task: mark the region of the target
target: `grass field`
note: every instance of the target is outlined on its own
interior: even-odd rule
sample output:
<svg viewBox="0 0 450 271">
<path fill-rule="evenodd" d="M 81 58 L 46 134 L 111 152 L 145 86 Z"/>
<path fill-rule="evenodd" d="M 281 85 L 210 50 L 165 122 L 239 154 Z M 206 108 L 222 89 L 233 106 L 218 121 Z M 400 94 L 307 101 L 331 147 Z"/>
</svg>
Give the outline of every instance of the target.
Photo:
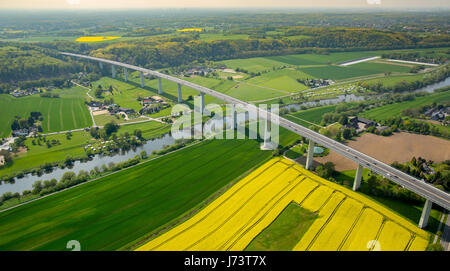
<svg viewBox="0 0 450 271">
<path fill-rule="evenodd" d="M 290 251 L 298 242 L 306 232 L 317 217 L 317 215 L 305 209 L 294 203 L 290 203 L 272 223 L 270 226 L 265 229 L 254 239 L 252 241 L 245 250 L 250 251 Z"/>
<path fill-rule="evenodd" d="M 14 162 L 12 166 L 6 168 L 0 169 L 0 177 L 10 173 L 27 169 L 39 166 L 45 162 L 55 162 L 64 160 L 68 156 L 77 157 L 85 154 L 83 146 L 94 140 L 87 131 L 77 131 L 72 133 L 72 137 L 69 141 L 64 134 L 49 135 L 45 137 L 48 140 L 59 140 L 61 144 L 50 148 L 43 144 L 41 146 L 32 144 L 32 138 L 28 138 L 24 144 L 29 148 L 26 153 L 22 153 L 16 156 L 13 156 Z M 119 128 L 118 134 L 128 132 L 131 134 L 137 129 L 142 130 L 142 134 L 144 138 L 149 139 L 162 135 L 170 131 L 170 126 L 155 121 L 143 123 L 126 125 Z"/>
<path fill-rule="evenodd" d="M 376 120 L 380 121 L 381 120 L 387 119 L 394 116 L 399 116 L 405 109 L 412 108 L 416 108 L 427 104 L 431 104 L 434 102 L 438 103 L 443 102 L 450 101 L 450 91 L 444 91 L 446 92 L 435 93 L 425 96 L 421 97 L 417 97 L 412 101 L 408 101 L 386 105 L 363 112 L 358 115 L 369 119 Z"/>
<path fill-rule="evenodd" d="M 39 200 L 0 214 L 0 250 L 65 250 L 68 240 L 79 240 L 82 250 L 116 250 L 128 245 L 179 217 L 194 208 L 220 189 L 269 157 L 271 153 L 260 151 L 258 142 L 247 140 L 208 141 L 149 162 Z"/>
<path fill-rule="evenodd" d="M 11 124 L 15 116 L 24 118 L 28 118 L 33 111 L 41 112 L 43 117 L 42 125 L 43 133 L 60 131 L 88 127 L 92 125 L 92 121 L 87 107 L 84 103 L 85 92 L 82 88 L 74 87 L 73 88 L 60 90 L 53 90 L 53 93 L 59 93 L 61 98 L 43 98 L 37 95 L 16 98 L 10 95 L 0 94 L 0 107 L 3 113 L 0 116 L 0 137 L 6 137 L 10 135 L 11 131 Z"/>
<path fill-rule="evenodd" d="M 285 249 L 293 247 L 294 250 L 368 250 L 373 248 L 367 244 L 376 239 L 381 245 L 381 250 L 425 250 L 430 237 L 428 233 L 394 213 L 362 195 L 325 180 L 286 159 L 274 158 L 244 178 L 225 193 L 190 219 L 138 248 L 140 250 L 223 250 L 264 249 L 274 247 Z M 288 206 L 293 202 L 307 210 L 302 219 L 292 217 L 292 211 Z M 290 240 L 277 238 L 283 228 L 288 229 L 283 234 L 293 238 Z M 397 243 L 389 240 L 389 236 L 402 236 L 402 243 Z M 318 217 L 311 217 L 311 213 L 316 213 Z M 292 241 L 298 241 L 294 246 Z M 358 222 L 361 226 L 355 227 Z M 371 221 L 375 224 L 368 225 Z M 302 232 L 296 232 L 300 228 Z"/>
<path fill-rule="evenodd" d="M 336 107 L 336 105 L 329 105 L 331 106 L 326 106 L 315 108 L 304 110 L 289 114 L 289 115 L 285 116 L 290 120 L 306 127 L 308 127 L 312 125 L 311 123 L 315 124 L 320 125 L 322 120 L 322 116 L 327 113 L 334 112 Z"/>
<path fill-rule="evenodd" d="M 277 70 L 262 74 L 263 75 L 246 80 L 247 83 L 262 86 L 268 88 L 278 89 L 290 93 L 292 93 L 308 89 L 306 86 L 298 82 L 297 79 L 302 79 L 309 78 L 312 77 L 300 71 L 289 69 L 283 69 L 281 70 Z"/>
<path fill-rule="evenodd" d="M 97 126 L 103 126 L 108 123 L 111 122 L 113 122 L 117 124 L 131 123 L 141 121 L 147 120 L 147 118 L 143 117 L 134 118 L 132 119 L 126 120 L 122 117 L 120 115 L 118 119 L 115 115 L 105 114 L 101 114 L 103 115 L 98 115 L 94 116 L 94 119 Z"/>
<path fill-rule="evenodd" d="M 360 63 L 345 67 L 332 65 L 327 66 L 313 67 L 300 68 L 301 71 L 312 76 L 316 78 L 339 80 L 370 75 L 375 74 L 381 74 L 387 72 L 397 72 L 406 73 L 410 71 L 410 67 L 378 63 L 370 62 L 366 62 L 364 63 Z"/>
</svg>

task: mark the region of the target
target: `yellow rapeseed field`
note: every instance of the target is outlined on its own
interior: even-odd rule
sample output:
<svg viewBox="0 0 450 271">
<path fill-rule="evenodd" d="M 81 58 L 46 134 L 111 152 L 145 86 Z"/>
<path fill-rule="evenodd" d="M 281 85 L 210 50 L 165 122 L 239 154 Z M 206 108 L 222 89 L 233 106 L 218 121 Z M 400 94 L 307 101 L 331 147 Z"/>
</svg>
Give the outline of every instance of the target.
<svg viewBox="0 0 450 271">
<path fill-rule="evenodd" d="M 76 41 L 81 42 L 95 42 L 111 40 L 115 39 L 119 39 L 121 37 L 107 37 L 99 36 L 97 37 L 81 37 L 76 40 Z"/>
<path fill-rule="evenodd" d="M 196 29 L 193 28 L 189 29 L 179 29 L 176 31 L 183 32 L 190 32 L 194 31 L 201 32 L 204 30 L 202 29 Z"/>
<path fill-rule="evenodd" d="M 406 220 L 376 203 L 357 193 L 321 178 L 289 160 L 281 158 L 274 158 L 238 182 L 218 198 L 188 220 L 145 244 L 136 250 L 244 250 L 257 235 L 271 224 L 290 203 L 295 202 L 302 207 L 318 214 L 317 218 L 294 248 L 294 250 L 367 250 L 373 249 L 390 250 L 425 250 L 430 235 Z"/>
</svg>

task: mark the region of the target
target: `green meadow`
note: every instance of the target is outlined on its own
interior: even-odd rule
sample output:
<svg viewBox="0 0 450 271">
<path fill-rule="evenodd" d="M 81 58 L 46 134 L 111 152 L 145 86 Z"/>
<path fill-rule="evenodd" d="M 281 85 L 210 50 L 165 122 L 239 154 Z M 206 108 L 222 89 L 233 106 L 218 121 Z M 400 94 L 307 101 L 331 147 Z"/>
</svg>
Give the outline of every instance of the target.
<svg viewBox="0 0 450 271">
<path fill-rule="evenodd" d="M 78 87 L 61 90 L 53 90 L 52 93 L 58 93 L 61 98 L 43 98 L 37 95 L 16 98 L 10 95 L 0 94 L 0 108 L 2 108 L 2 114 L 0 114 L 0 137 L 6 137 L 10 135 L 11 131 L 11 124 L 16 116 L 27 118 L 30 116 L 30 112 L 41 112 L 43 117 L 42 126 L 44 133 L 61 131 L 87 127 L 92 126 L 92 121 L 87 106 L 84 104 L 85 90 Z"/>
<path fill-rule="evenodd" d="M 400 116 L 402 112 L 406 109 L 411 108 L 415 108 L 435 102 L 439 103 L 442 102 L 450 101 L 450 91 L 446 91 L 444 92 L 436 93 L 429 95 L 421 97 L 416 97 L 414 100 L 397 103 L 390 104 L 379 107 L 360 113 L 359 115 L 366 118 L 380 121 L 381 120 L 387 119 L 391 117 Z"/>
<path fill-rule="evenodd" d="M 68 156 L 76 157 L 86 155 L 83 146 L 91 142 L 95 141 L 88 132 L 81 131 L 72 132 L 71 140 L 67 139 L 66 134 L 58 134 L 45 136 L 48 141 L 57 140 L 61 143 L 48 149 L 46 144 L 41 141 L 41 145 L 33 145 L 33 139 L 36 143 L 38 141 L 30 137 L 26 139 L 25 144 L 28 148 L 27 152 L 13 156 L 14 162 L 12 166 L 0 169 L 0 176 L 6 175 L 12 172 L 15 172 L 37 167 L 46 162 L 54 162 L 63 161 Z M 153 121 L 149 122 L 120 126 L 118 133 L 119 134 L 127 132 L 133 134 L 134 130 L 139 129 L 142 131 L 142 136 L 147 139 L 157 137 L 170 131 L 170 125 L 165 124 Z M 44 156 L 46 160 L 42 160 Z"/>
<path fill-rule="evenodd" d="M 336 105 L 332 105 L 330 106 L 326 106 L 315 108 L 300 111 L 286 115 L 286 117 L 290 120 L 303 126 L 308 127 L 312 125 L 311 123 L 313 123 L 317 125 L 320 125 L 322 120 L 322 116 L 326 113 L 334 112 L 336 107 Z"/>
</svg>

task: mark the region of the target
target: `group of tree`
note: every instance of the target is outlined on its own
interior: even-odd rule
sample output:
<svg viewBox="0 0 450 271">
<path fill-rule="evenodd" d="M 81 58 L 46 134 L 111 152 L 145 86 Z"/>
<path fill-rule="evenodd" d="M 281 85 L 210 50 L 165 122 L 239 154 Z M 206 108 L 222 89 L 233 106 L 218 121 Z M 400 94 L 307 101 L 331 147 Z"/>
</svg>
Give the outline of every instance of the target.
<svg viewBox="0 0 450 271">
<path fill-rule="evenodd" d="M 393 163 L 392 166 L 402 171 L 419 179 L 421 179 L 445 191 L 450 192 L 450 160 L 447 160 L 440 163 L 436 163 L 430 160 L 427 160 L 421 157 L 412 157 L 411 161 L 403 164 L 396 162 Z"/>
<path fill-rule="evenodd" d="M 14 130 L 27 129 L 31 127 L 31 126 L 35 126 L 35 122 L 37 121 L 41 121 L 43 120 L 41 112 L 30 112 L 30 116 L 27 118 L 21 118 L 18 116 L 15 117 L 11 125 L 11 129 Z"/>
<path fill-rule="evenodd" d="M 444 80 L 450 76 L 450 66 L 448 65 L 443 68 L 433 72 L 422 78 L 412 81 L 406 81 L 406 80 L 398 82 L 392 85 L 388 84 L 384 84 L 380 81 L 376 82 L 359 82 L 358 84 L 359 86 L 379 93 L 394 92 L 404 92 L 409 91 L 416 90 L 421 88 Z"/>
<path fill-rule="evenodd" d="M 95 51 L 92 55 L 111 58 L 140 66 L 156 68 L 162 68 L 186 64 L 194 61 L 203 62 L 211 60 L 217 60 L 286 54 L 301 53 L 361 50 L 370 50 L 448 46 L 450 45 L 449 39 L 441 36 L 434 37 L 424 37 L 403 33 L 397 33 L 369 29 L 365 30 L 346 28 L 303 28 L 298 29 L 296 34 L 308 36 L 304 39 L 289 39 L 255 38 L 226 40 L 214 40 L 210 41 L 196 40 L 189 36 L 179 36 L 155 39 L 151 42 L 139 41 L 126 42 L 118 44 L 112 44 Z"/>
<path fill-rule="evenodd" d="M 392 117 L 381 121 L 380 124 L 386 126 L 394 127 L 394 126 L 400 130 L 404 130 L 420 134 L 426 135 L 430 135 L 447 138 L 450 138 L 450 133 L 445 129 L 439 129 L 439 127 L 433 124 L 423 121 L 411 119 L 399 116 L 395 116 L 397 117 Z"/>
</svg>

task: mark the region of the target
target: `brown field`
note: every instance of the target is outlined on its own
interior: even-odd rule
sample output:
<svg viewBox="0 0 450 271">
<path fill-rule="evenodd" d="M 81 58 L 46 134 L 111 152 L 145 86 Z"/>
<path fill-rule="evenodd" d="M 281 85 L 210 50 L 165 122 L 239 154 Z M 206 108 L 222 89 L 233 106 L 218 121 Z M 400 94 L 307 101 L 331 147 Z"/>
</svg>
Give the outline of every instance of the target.
<svg viewBox="0 0 450 271">
<path fill-rule="evenodd" d="M 428 136 L 401 132 L 388 137 L 379 136 L 370 133 L 366 133 L 354 140 L 349 141 L 347 145 L 375 158 L 385 163 L 389 164 L 395 161 L 402 162 L 408 162 L 413 156 L 420 157 L 437 162 L 446 160 L 450 160 L 450 141 L 432 136 Z M 313 159 L 321 164 L 329 161 L 334 162 L 336 170 L 341 171 L 355 169 L 356 163 L 332 151 L 325 157 L 318 157 Z"/>
</svg>

